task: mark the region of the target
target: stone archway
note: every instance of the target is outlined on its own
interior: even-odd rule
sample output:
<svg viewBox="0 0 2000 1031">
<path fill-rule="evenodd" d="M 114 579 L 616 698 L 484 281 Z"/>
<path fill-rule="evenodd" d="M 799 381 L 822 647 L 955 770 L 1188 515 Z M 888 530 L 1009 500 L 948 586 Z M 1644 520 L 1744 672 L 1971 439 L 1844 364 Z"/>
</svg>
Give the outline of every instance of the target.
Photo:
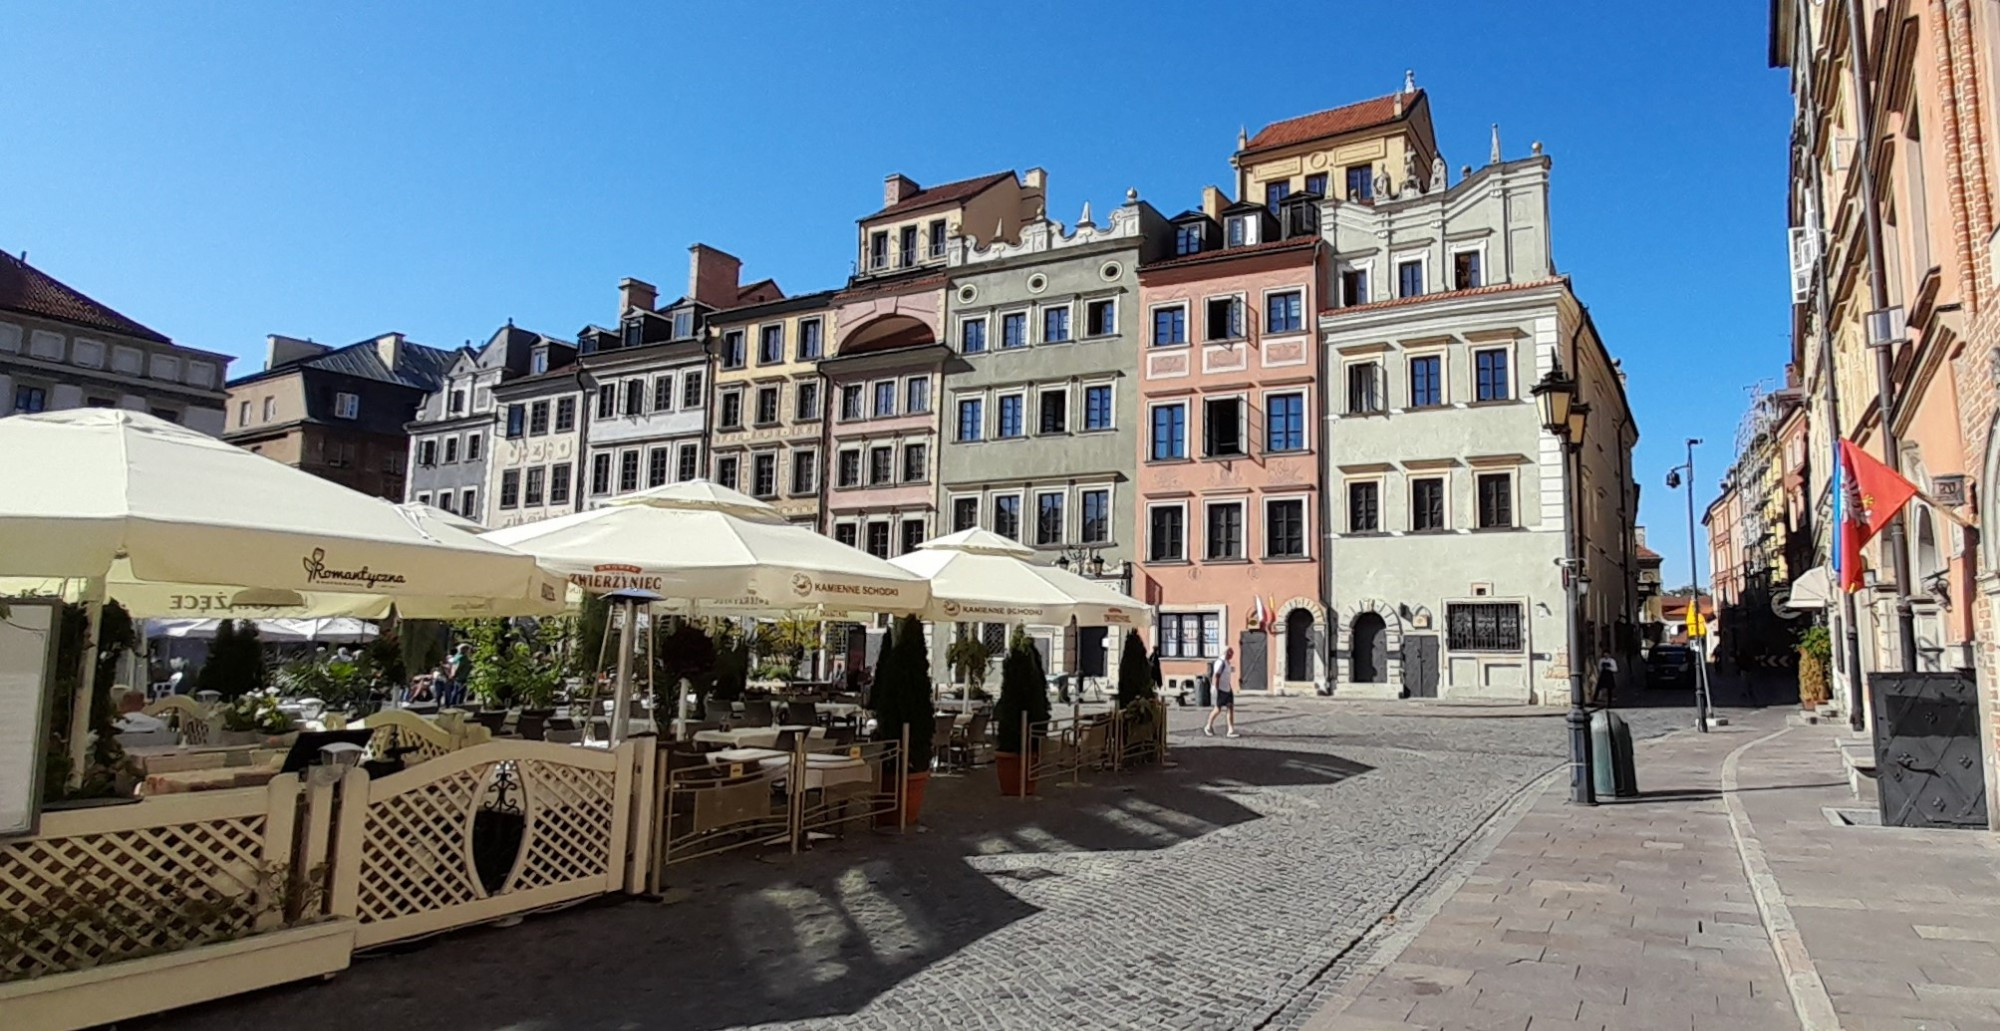
<svg viewBox="0 0 2000 1031">
<path fill-rule="evenodd" d="M 1315 690 L 1328 681 L 1327 648 L 1327 610 L 1318 600 L 1297 595 L 1279 605 L 1273 619 L 1273 653 L 1277 659 L 1273 668 L 1282 676 L 1272 677 L 1279 689 Z M 1305 659 L 1305 669 L 1301 671 L 1293 662 L 1294 657 Z M 1305 676 L 1294 676 L 1304 671 Z"/>
<path fill-rule="evenodd" d="M 1400 693 L 1402 640 L 1406 628 L 1397 607 L 1379 599 L 1369 599 L 1339 609 L 1334 625 L 1337 635 L 1333 650 L 1335 684 L 1340 688 L 1359 687 L 1360 693 L 1372 696 L 1395 697 Z M 1382 646 L 1387 654 L 1379 670 L 1369 672 L 1381 679 L 1369 681 L 1356 681 L 1353 654 L 1356 622 L 1362 614 L 1373 614 L 1382 620 Z"/>
</svg>

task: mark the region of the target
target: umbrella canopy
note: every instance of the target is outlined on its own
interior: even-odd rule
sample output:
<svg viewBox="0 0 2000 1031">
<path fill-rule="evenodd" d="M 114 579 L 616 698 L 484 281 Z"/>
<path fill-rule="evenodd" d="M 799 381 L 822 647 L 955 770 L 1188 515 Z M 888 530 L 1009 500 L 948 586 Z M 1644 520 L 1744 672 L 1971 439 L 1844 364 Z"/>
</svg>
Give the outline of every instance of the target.
<svg viewBox="0 0 2000 1031">
<path fill-rule="evenodd" d="M 418 502 L 408 502 L 396 506 L 398 510 L 474 534 L 483 533 L 487 528 L 468 518 L 432 505 Z"/>
<path fill-rule="evenodd" d="M 378 636 L 379 631 L 374 625 L 360 619 L 340 618 L 322 618 L 300 619 L 287 618 L 255 620 L 260 641 L 267 643 L 356 642 L 372 640 Z M 153 619 L 146 622 L 147 638 L 205 639 L 214 638 L 221 619 Z"/>
<path fill-rule="evenodd" d="M 707 481 L 695 479 L 613 499 L 606 507 L 486 533 L 482 539 L 534 555 L 545 567 L 567 575 L 572 583 L 596 594 L 632 588 L 652 592 L 672 601 L 684 601 L 709 614 L 776 614 L 788 612 L 859 613 L 922 611 L 930 599 L 930 587 L 921 577 L 803 527 L 786 522 L 770 505 Z"/>
<path fill-rule="evenodd" d="M 138 616 L 385 615 L 392 602 L 407 616 L 560 612 L 565 601 L 560 582 L 540 570 L 532 558 L 482 540 L 421 512 L 412 512 L 147 414 L 112 409 L 82 409 L 0 418 L 0 573 L 10 591 L 57 583 L 53 593 L 106 592 Z"/>
<path fill-rule="evenodd" d="M 1788 598 L 1783 603 L 1785 607 L 1796 610 L 1825 609 L 1835 594 L 1834 582 L 1830 567 L 1822 565 L 1814 567 L 1799 575 L 1791 584 Z"/>
<path fill-rule="evenodd" d="M 986 530 L 970 529 L 924 542 L 917 550 L 891 559 L 891 563 L 928 579 L 934 599 L 924 615 L 933 621 L 1020 623 L 1064 627 L 1072 618 L 1081 626 L 1134 626 L 1150 618 L 1150 607 L 1107 586 L 1058 568 L 1031 563 L 1036 551 Z"/>
</svg>

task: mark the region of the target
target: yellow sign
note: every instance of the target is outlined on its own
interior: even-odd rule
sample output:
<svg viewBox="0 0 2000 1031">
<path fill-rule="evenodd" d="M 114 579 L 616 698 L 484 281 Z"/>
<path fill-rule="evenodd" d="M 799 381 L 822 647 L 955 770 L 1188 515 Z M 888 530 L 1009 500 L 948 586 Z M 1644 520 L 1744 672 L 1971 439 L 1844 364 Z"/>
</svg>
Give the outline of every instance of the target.
<svg viewBox="0 0 2000 1031">
<path fill-rule="evenodd" d="M 1688 607 L 1686 620 L 1687 634 L 1690 638 L 1698 638 L 1707 636 L 1707 623 L 1695 605 L 1691 604 Z"/>
</svg>

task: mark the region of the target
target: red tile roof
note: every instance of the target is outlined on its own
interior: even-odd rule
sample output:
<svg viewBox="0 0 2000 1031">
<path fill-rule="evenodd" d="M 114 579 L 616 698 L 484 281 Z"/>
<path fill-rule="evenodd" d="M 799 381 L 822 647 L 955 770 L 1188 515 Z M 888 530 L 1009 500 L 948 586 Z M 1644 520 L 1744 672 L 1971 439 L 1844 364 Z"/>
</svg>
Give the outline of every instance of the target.
<svg viewBox="0 0 2000 1031">
<path fill-rule="evenodd" d="M 865 217 L 859 221 L 867 221 L 887 216 L 902 214 L 929 207 L 966 200 L 1003 181 L 1013 179 L 1013 171 L 1006 171 L 921 189 L 916 193 Z"/>
<path fill-rule="evenodd" d="M 1643 562 L 1658 562 L 1663 561 L 1663 556 L 1644 545 L 1639 545 L 1637 550 L 1639 559 Z"/>
<path fill-rule="evenodd" d="M 0 310 L 7 310 L 54 319 L 132 337 L 163 343 L 171 343 L 168 337 L 130 319 L 29 265 L 16 256 L 0 253 Z"/>
<path fill-rule="evenodd" d="M 1242 153 L 1285 146 L 1388 124 L 1397 120 L 1414 108 L 1424 91 L 1418 90 L 1409 94 L 1393 94 L 1272 123 L 1263 128 L 1249 140 Z M 1399 96 L 1403 99 L 1402 114 L 1398 113 L 1396 103 Z"/>
</svg>

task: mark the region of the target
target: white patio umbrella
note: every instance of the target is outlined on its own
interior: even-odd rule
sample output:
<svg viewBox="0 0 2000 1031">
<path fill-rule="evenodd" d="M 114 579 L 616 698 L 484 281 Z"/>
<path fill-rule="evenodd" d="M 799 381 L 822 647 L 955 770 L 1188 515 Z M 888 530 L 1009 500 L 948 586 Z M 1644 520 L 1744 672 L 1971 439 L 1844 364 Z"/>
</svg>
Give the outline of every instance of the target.
<svg viewBox="0 0 2000 1031">
<path fill-rule="evenodd" d="M 380 634 L 377 626 L 363 620 L 350 618 L 281 618 L 255 620 L 260 640 L 267 643 L 360 642 L 374 640 Z M 210 639 L 216 635 L 221 619 L 150 619 L 145 622 L 147 638 Z"/>
<path fill-rule="evenodd" d="M 482 539 L 527 553 L 590 593 L 642 590 L 701 614 L 760 615 L 922 612 L 931 599 L 930 586 L 919 576 L 786 520 L 765 503 L 702 479 L 656 488 L 616 498 L 605 507 L 487 533 Z M 614 716 L 614 740 L 621 738 L 630 686 L 621 676 Z"/>
<path fill-rule="evenodd" d="M 1031 562 L 1037 552 L 1008 538 L 980 529 L 970 529 L 921 543 L 918 549 L 889 560 L 894 565 L 924 577 L 931 584 L 932 602 L 923 615 L 933 621 L 1019 623 L 1044 626 L 1066 626 L 1072 619 L 1083 626 L 1137 626 L 1150 617 L 1151 607 L 1114 589 L 1062 569 Z"/>
<path fill-rule="evenodd" d="M 486 527 L 468 518 L 433 505 L 419 502 L 409 502 L 396 505 L 399 510 L 415 514 L 467 532 L 476 534 L 485 532 Z"/>
</svg>

